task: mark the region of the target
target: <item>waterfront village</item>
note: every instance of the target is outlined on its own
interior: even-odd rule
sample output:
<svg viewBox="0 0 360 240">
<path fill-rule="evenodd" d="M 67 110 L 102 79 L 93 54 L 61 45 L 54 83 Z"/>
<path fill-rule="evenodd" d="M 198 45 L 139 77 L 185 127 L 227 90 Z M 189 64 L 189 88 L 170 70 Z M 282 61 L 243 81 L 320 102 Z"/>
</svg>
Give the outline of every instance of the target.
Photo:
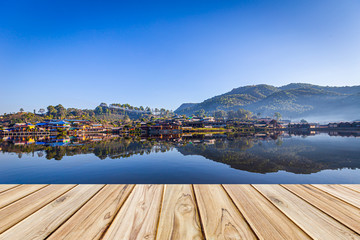
<svg viewBox="0 0 360 240">
<path fill-rule="evenodd" d="M 280 130 L 295 131 L 335 131 L 339 130 L 360 131 L 360 121 L 331 123 L 323 125 L 316 123 L 310 123 L 304 122 L 296 123 L 292 123 L 288 120 L 277 120 L 270 118 L 263 118 L 249 119 L 242 121 L 220 119 L 213 117 L 192 117 L 176 116 L 165 119 L 155 119 L 147 121 L 133 120 L 116 127 L 106 124 L 100 124 L 89 120 L 67 119 L 56 120 L 52 119 L 39 122 L 33 122 L 17 123 L 7 126 L 0 120 L 0 135 L 4 138 L 12 136 L 47 136 L 62 135 L 77 136 L 86 134 L 103 133 L 116 134 L 120 135 L 127 134 L 134 134 L 146 136 L 148 135 L 155 136 L 171 135 L 191 133 L 238 132 L 262 132 Z"/>
</svg>

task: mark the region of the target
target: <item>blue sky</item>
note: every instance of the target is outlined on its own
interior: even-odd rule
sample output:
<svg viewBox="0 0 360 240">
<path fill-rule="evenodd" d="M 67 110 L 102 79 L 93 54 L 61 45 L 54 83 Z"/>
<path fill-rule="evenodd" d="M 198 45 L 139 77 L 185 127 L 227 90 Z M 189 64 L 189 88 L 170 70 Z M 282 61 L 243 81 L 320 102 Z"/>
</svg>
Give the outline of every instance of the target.
<svg viewBox="0 0 360 240">
<path fill-rule="evenodd" d="M 353 0 L 252 1 L 204 1 L 76 1 L 0 1 L 0 113 L 18 111 L 21 106 L 27 111 L 61 103 L 66 107 L 95 108 L 100 102 L 113 103 L 128 103 L 135 106 L 163 107 L 175 110 L 182 102 L 199 102 L 205 99 L 244 85 L 263 83 L 278 86 L 294 82 L 304 82 L 323 85 L 360 85 L 360 2 Z"/>
</svg>

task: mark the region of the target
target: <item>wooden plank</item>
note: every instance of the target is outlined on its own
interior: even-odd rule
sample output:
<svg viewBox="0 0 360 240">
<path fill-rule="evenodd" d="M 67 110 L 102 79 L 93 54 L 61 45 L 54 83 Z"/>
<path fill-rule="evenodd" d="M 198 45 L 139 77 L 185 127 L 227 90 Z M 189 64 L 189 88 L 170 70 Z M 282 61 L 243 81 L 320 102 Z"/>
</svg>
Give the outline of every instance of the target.
<svg viewBox="0 0 360 240">
<path fill-rule="evenodd" d="M 287 189 L 297 195 L 311 204 L 334 218 L 343 224 L 347 226 L 359 234 L 360 234 L 360 210 L 355 207 L 316 188 L 310 185 L 282 185 Z"/>
<path fill-rule="evenodd" d="M 219 185 L 194 185 L 194 189 L 197 202 L 199 209 L 201 222 L 204 229 L 205 238 L 210 240 L 241 239 L 256 239 L 255 235 L 239 211 L 232 202 L 223 188 Z"/>
<path fill-rule="evenodd" d="M 0 235 L 0 240 L 17 239 L 43 239 L 56 229 L 73 214 L 85 203 L 103 187 L 103 185 L 79 185 L 69 191 L 44 207 L 9 229 Z"/>
<path fill-rule="evenodd" d="M 1 193 L 8 190 L 20 185 L 16 184 L 7 184 L 5 185 L 0 185 L 0 193 Z"/>
<path fill-rule="evenodd" d="M 39 190 L 1 209 L 0 210 L 0 234 L 25 218 L 50 202 L 75 186 L 76 185 L 50 185 Z"/>
<path fill-rule="evenodd" d="M 360 208 L 360 193 L 340 185 L 324 185 L 316 184 L 312 186 L 314 186 L 317 188 L 322 190 L 348 203 L 349 203 L 358 208 Z"/>
<path fill-rule="evenodd" d="M 196 203 L 194 197 L 193 191 L 191 185 L 165 185 L 161 212 L 158 226 L 157 235 L 156 239 L 188 240 L 198 239 L 196 240 L 204 239 L 201 229 Z"/>
<path fill-rule="evenodd" d="M 11 203 L 16 201 L 48 185 L 22 185 L 17 187 L 16 187 L 6 191 L 2 193 L 0 193 L 0 209 Z"/>
<path fill-rule="evenodd" d="M 163 185 L 136 185 L 129 197 L 125 202 L 123 206 L 105 234 L 103 239 L 127 239 L 131 240 L 136 239 L 145 239 L 150 240 L 155 238 L 161 201 L 163 190 Z"/>
<path fill-rule="evenodd" d="M 243 214 L 245 218 L 260 240 L 261 239 L 311 239 L 303 231 L 262 195 L 250 185 L 224 185 L 225 190 L 227 191 L 234 202 Z"/>
<path fill-rule="evenodd" d="M 340 185 L 350 189 L 360 193 L 360 185 L 358 184 L 354 185 L 356 184 L 342 184 Z"/>
<path fill-rule="evenodd" d="M 103 234 L 110 224 L 118 211 L 132 190 L 135 185 L 107 185 L 100 191 L 77 212 L 48 238 L 56 240 L 59 239 L 100 239 Z"/>
<path fill-rule="evenodd" d="M 284 188 L 278 185 L 253 185 L 258 190 L 270 201 L 310 236 L 315 239 L 359 239 L 359 235 L 324 213 Z"/>
</svg>

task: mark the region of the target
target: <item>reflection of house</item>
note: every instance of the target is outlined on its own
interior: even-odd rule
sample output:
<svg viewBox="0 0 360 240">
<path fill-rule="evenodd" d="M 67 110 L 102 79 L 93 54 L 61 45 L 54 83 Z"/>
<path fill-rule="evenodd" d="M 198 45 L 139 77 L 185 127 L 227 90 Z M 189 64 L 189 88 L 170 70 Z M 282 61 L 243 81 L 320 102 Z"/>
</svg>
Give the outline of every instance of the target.
<svg viewBox="0 0 360 240">
<path fill-rule="evenodd" d="M 163 123 L 165 124 L 148 125 L 150 126 L 146 125 L 141 126 L 141 130 L 142 134 L 159 135 L 177 134 L 180 133 L 180 126 L 177 124 L 173 124 Z"/>
<path fill-rule="evenodd" d="M 315 123 L 300 123 L 296 124 L 289 124 L 288 127 L 290 129 L 314 129 L 319 127 L 319 125 Z"/>
<path fill-rule="evenodd" d="M 106 131 L 106 130 L 103 126 L 102 124 L 91 124 L 89 129 L 88 130 L 88 131 L 97 132 Z"/>
<path fill-rule="evenodd" d="M 353 122 L 347 122 L 333 123 L 329 123 L 327 126 L 330 128 L 340 128 L 347 129 L 360 128 L 360 123 L 359 121 L 355 121 Z"/>
<path fill-rule="evenodd" d="M 183 126 L 187 127 L 200 128 L 204 127 L 204 123 L 202 121 L 196 120 L 194 121 L 188 121 L 183 123 Z"/>
</svg>

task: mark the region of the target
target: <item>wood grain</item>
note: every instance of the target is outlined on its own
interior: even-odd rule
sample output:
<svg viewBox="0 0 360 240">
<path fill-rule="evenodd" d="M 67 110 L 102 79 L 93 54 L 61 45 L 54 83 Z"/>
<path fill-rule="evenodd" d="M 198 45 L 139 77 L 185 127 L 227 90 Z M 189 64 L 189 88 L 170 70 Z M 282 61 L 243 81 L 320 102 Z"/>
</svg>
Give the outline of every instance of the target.
<svg viewBox="0 0 360 240">
<path fill-rule="evenodd" d="M 332 196 L 332 195 L 327 194 L 320 190 L 310 185 L 282 185 L 287 189 L 308 202 L 319 209 L 336 219 L 356 232 L 360 235 L 360 210 L 353 206 L 348 204 L 341 200 Z"/>
<path fill-rule="evenodd" d="M 144 239 L 148 240 L 155 239 L 160 207 L 163 191 L 163 185 L 136 185 L 129 197 L 126 201 L 106 233 L 105 234 L 103 239 L 126 239 L 130 240 L 139 239 Z"/>
<path fill-rule="evenodd" d="M 306 234 L 270 202 L 255 189 L 249 185 L 224 185 L 224 187 L 236 205 L 243 214 L 247 221 L 255 232 L 259 239 L 310 239 L 310 237 Z"/>
<path fill-rule="evenodd" d="M 194 197 L 193 191 L 191 185 L 165 185 L 163 201 L 162 202 L 162 206 L 156 239 L 186 240 L 199 240 L 204 239 L 202 234 L 196 203 Z"/>
<path fill-rule="evenodd" d="M 7 184 L 5 185 L 0 185 L 0 193 L 1 193 L 17 186 L 20 186 L 17 184 Z"/>
<path fill-rule="evenodd" d="M 281 186 L 277 185 L 253 185 L 257 189 L 270 201 L 310 236 L 315 239 L 326 239 L 330 240 L 334 239 L 359 239 L 359 235 L 349 229 L 340 223 L 292 193 Z"/>
<path fill-rule="evenodd" d="M 57 228 L 73 214 L 87 201 L 101 189 L 104 185 L 79 185 L 69 191 L 33 214 L 23 220 L 0 235 L 0 240 L 17 239 L 44 239 Z"/>
<path fill-rule="evenodd" d="M 76 185 L 51 185 L 43 188 L 1 209 L 0 210 L 0 234 L 25 218 L 50 202 L 75 186 Z"/>
<path fill-rule="evenodd" d="M 342 184 L 340 185 L 350 189 L 360 193 L 360 186 L 358 183 L 357 185 L 353 184 Z"/>
<path fill-rule="evenodd" d="M 256 237 L 247 223 L 239 211 L 232 202 L 224 190 L 221 185 L 193 185 L 200 214 L 200 218 L 203 226 L 206 239 L 214 240 L 237 239 L 256 239 Z"/>
<path fill-rule="evenodd" d="M 360 210 L 357 206 L 360 199 L 360 185 L 216 185 L 128 185 L 11 185 L 0 185 L 0 202 L 3 206 L 0 210 L 0 240 L 17 239 L 118 239 L 122 240 L 147 239 L 186 239 L 209 239 L 213 240 L 238 239 L 306 239 L 310 237 L 314 239 L 360 239 Z"/>
<path fill-rule="evenodd" d="M 20 186 L 10 189 L 2 193 L 0 193 L 0 209 L 7 205 L 20 199 L 48 185 L 20 185 Z"/>
<path fill-rule="evenodd" d="M 118 211 L 132 190 L 135 185 L 107 185 L 102 189 L 64 224 L 51 235 L 48 239 L 55 239 L 53 240 L 62 239 L 100 239 L 101 237 L 112 221 L 115 215 Z"/>
<path fill-rule="evenodd" d="M 360 193 L 340 185 L 322 185 L 316 184 L 312 186 L 314 186 L 317 188 L 322 190 L 348 203 L 349 203 L 358 208 L 360 208 Z"/>
</svg>

